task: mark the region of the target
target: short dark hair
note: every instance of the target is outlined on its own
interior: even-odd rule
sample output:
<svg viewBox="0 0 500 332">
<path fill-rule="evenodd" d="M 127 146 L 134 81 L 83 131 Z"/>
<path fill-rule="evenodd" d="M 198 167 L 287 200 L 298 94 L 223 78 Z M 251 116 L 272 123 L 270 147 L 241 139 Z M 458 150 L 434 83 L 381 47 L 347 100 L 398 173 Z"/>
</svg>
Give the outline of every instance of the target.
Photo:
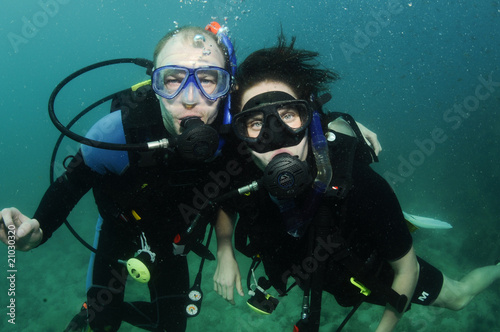
<svg viewBox="0 0 500 332">
<path fill-rule="evenodd" d="M 235 112 L 239 112 L 242 106 L 241 101 L 242 94 L 248 89 L 257 84 L 264 81 L 269 81 L 282 82 L 290 86 L 299 99 L 309 100 L 312 94 L 316 95 L 321 91 L 326 90 L 328 84 L 341 78 L 338 73 L 328 69 L 320 68 L 319 62 L 315 61 L 319 53 L 301 49 L 294 49 L 296 38 L 292 37 L 290 45 L 286 45 L 286 38 L 282 31 L 278 37 L 278 43 L 276 47 L 266 48 L 254 52 L 245 59 L 238 68 L 236 79 L 238 89 L 232 94 L 233 102 L 232 108 Z"/>
</svg>

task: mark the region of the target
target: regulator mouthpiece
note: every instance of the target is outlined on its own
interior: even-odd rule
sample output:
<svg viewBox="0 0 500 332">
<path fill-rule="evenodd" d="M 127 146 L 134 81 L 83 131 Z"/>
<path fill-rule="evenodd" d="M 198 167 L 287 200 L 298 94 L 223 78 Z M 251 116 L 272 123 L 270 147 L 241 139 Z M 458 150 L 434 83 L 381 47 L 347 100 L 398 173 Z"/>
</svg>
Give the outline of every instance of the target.
<svg viewBox="0 0 500 332">
<path fill-rule="evenodd" d="M 208 160 L 215 155 L 219 145 L 219 136 L 216 130 L 212 126 L 205 124 L 199 117 L 189 117 L 182 120 L 181 125 L 183 129 L 182 134 L 177 137 L 176 142 L 177 149 L 183 159 L 193 162 L 200 162 Z"/>
<path fill-rule="evenodd" d="M 310 187 L 312 180 L 307 162 L 301 160 L 296 156 L 292 156 L 287 153 L 282 153 L 275 156 L 267 166 L 264 171 L 263 182 L 264 186 L 271 195 L 279 199 L 284 199 L 297 197 L 306 188 Z"/>
</svg>

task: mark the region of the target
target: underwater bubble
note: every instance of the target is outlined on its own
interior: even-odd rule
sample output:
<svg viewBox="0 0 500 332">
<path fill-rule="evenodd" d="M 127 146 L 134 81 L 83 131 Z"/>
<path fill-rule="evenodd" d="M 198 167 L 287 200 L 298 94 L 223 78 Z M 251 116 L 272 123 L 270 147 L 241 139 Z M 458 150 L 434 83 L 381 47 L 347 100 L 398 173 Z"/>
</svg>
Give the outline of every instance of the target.
<svg viewBox="0 0 500 332">
<path fill-rule="evenodd" d="M 199 34 L 198 34 L 194 36 L 193 39 L 194 42 L 197 43 L 205 42 L 205 37 L 203 35 Z"/>
<path fill-rule="evenodd" d="M 194 47 L 198 48 L 202 48 L 204 47 L 205 37 L 203 36 L 204 35 L 198 34 L 193 37 L 193 39 Z"/>
</svg>

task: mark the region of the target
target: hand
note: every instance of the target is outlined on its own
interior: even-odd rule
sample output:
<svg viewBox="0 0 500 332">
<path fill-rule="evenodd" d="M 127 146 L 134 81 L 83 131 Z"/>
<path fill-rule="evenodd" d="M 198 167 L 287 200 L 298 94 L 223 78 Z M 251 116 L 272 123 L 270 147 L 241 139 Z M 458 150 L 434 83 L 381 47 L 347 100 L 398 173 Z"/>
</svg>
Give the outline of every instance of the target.
<svg viewBox="0 0 500 332">
<path fill-rule="evenodd" d="M 244 296 L 241 281 L 241 276 L 238 264 L 235 259 L 232 253 L 233 252 L 224 254 L 219 254 L 218 257 L 217 267 L 214 276 L 214 290 L 223 298 L 229 302 L 233 305 L 235 304 L 233 295 L 235 286 L 240 296 Z"/>
<path fill-rule="evenodd" d="M 380 142 L 378 141 L 377 134 L 376 134 L 370 130 L 360 123 L 356 122 L 367 143 L 372 147 L 377 157 L 382 150 L 382 148 Z"/>
<path fill-rule="evenodd" d="M 22 214 L 17 208 L 5 208 L 0 213 L 0 240 L 7 245 L 12 245 L 12 236 L 15 236 L 15 249 L 23 251 L 28 251 L 34 248 L 42 241 L 43 233 L 40 227 L 39 223 L 36 219 L 32 219 Z"/>
</svg>

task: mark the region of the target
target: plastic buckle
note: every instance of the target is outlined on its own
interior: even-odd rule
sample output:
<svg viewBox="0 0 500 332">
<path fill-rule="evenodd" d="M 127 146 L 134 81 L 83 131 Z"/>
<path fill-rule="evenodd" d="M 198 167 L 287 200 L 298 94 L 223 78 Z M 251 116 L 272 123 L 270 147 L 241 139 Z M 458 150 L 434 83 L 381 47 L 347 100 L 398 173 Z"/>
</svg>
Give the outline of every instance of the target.
<svg viewBox="0 0 500 332">
<path fill-rule="evenodd" d="M 364 295 L 364 296 L 368 296 L 371 294 L 371 290 L 370 290 L 365 286 L 359 282 L 353 277 L 352 278 L 351 276 L 350 281 L 352 284 L 360 289 L 360 293 Z"/>
</svg>

